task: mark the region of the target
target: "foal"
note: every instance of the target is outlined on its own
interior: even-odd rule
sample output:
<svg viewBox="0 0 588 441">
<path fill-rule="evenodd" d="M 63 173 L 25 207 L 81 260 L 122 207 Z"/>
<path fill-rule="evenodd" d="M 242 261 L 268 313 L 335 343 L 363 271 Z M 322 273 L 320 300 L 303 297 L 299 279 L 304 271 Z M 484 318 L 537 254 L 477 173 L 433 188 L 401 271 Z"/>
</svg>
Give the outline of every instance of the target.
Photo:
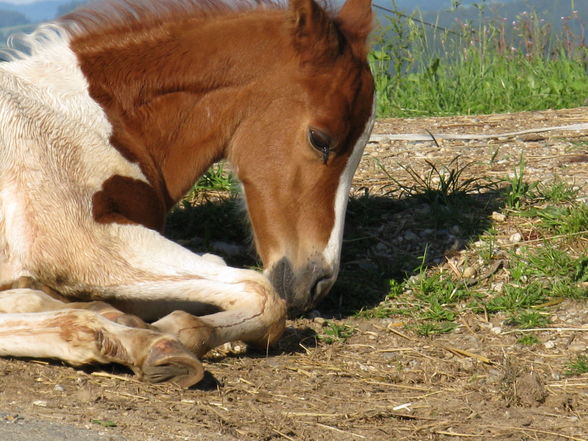
<svg viewBox="0 0 588 441">
<path fill-rule="evenodd" d="M 338 273 L 344 217 L 351 180 L 372 127 L 374 85 L 366 59 L 366 42 L 372 19 L 370 0 L 348 0 L 336 15 L 326 11 L 313 0 L 290 0 L 287 7 L 264 2 L 255 6 L 231 7 L 217 1 L 163 0 L 147 5 L 136 0 L 128 0 L 76 12 L 28 37 L 30 54 L 12 53 L 10 62 L 0 64 L 0 287 L 0 355 L 58 358 L 74 365 L 115 362 L 131 367 L 141 379 L 154 382 L 171 380 L 186 387 L 199 381 L 204 373 L 198 358 L 211 348 L 234 339 L 265 348 L 277 340 L 284 329 L 287 312 L 293 315 L 309 308 L 328 292 Z M 264 273 L 228 267 L 216 256 L 194 254 L 160 235 L 167 212 L 211 164 L 223 157 L 230 161 L 241 183 L 258 251 L 264 266 Z"/>
</svg>

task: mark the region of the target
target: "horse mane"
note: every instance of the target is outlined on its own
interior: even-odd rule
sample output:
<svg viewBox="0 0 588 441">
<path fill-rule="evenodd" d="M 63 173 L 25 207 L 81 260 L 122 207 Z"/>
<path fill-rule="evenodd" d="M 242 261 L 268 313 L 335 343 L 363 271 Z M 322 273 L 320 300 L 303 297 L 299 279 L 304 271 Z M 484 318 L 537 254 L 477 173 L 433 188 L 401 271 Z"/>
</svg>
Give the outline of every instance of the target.
<svg viewBox="0 0 588 441">
<path fill-rule="evenodd" d="M 262 9 L 282 9 L 286 6 L 279 0 L 240 0 L 230 3 L 224 0 L 155 0 L 151 1 L 141 0 L 107 0 L 100 2 L 94 2 L 77 9 L 61 18 L 60 21 L 74 37 L 81 37 L 94 34 L 127 29 L 133 29 L 139 26 L 144 27 L 156 26 L 169 21 L 178 21 L 197 18 L 205 19 L 230 14 Z"/>
</svg>

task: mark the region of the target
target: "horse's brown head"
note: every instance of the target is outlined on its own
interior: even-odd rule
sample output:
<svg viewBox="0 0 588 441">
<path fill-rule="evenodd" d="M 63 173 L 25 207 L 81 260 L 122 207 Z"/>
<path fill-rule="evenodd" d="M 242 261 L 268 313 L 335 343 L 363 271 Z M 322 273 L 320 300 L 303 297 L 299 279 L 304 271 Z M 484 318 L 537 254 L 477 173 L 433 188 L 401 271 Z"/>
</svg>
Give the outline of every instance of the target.
<svg viewBox="0 0 588 441">
<path fill-rule="evenodd" d="M 291 0 L 288 13 L 288 27 L 282 35 L 286 40 L 273 71 L 264 79 L 265 91 L 257 96 L 256 111 L 236 131 L 229 153 L 242 183 L 254 233 L 256 246 L 263 262 L 266 273 L 281 296 L 287 300 L 291 315 L 303 311 L 316 304 L 331 288 L 338 274 L 344 219 L 350 183 L 371 130 L 373 115 L 374 85 L 366 58 L 366 39 L 372 24 L 370 0 L 348 0 L 336 17 L 331 17 L 312 0 Z"/>
<path fill-rule="evenodd" d="M 328 292 L 338 273 L 344 218 L 350 184 L 370 131 L 373 114 L 374 85 L 366 58 L 366 40 L 372 24 L 371 0 L 348 0 L 337 14 L 330 14 L 313 0 L 290 0 L 288 8 L 261 0 L 258 7 L 231 7 L 217 0 L 159 0 L 148 5 L 138 0 L 109 1 L 103 10 L 89 9 L 65 18 L 73 22 L 71 45 L 88 82 L 90 95 L 104 109 L 112 126 L 111 143 L 128 159 L 139 164 L 149 184 L 114 176 L 94 200 L 93 214 L 99 222 L 134 221 L 155 229 L 162 227 L 165 211 L 175 204 L 213 162 L 224 157 L 230 159 L 243 186 L 256 244 L 266 272 L 281 296 L 286 299 L 292 314 L 307 310 Z"/>
</svg>

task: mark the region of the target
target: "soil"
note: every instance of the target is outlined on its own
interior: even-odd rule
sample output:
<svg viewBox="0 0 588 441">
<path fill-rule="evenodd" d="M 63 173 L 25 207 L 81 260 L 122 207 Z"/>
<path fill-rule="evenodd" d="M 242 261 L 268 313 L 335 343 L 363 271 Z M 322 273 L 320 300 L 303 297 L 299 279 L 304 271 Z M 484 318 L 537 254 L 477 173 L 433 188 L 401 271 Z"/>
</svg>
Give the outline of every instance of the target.
<svg viewBox="0 0 588 441">
<path fill-rule="evenodd" d="M 567 300 L 553 307 L 551 329 L 534 332 L 541 344 L 527 346 L 516 343 L 521 333 L 511 332 L 500 314 L 490 316 L 462 313 L 458 329 L 448 334 L 422 338 L 404 328 L 407 318 L 362 319 L 346 316 L 339 319 L 356 330 L 350 338 L 328 344 L 317 337 L 325 333 L 326 322 L 321 312 L 289 322 L 289 329 L 279 345 L 266 355 L 249 351 L 241 344 L 232 344 L 206 355 L 204 361 L 208 373 L 203 383 L 187 391 L 170 384 L 152 385 L 136 381 L 131 374 L 115 366 L 73 368 L 58 362 L 0 358 L 0 435 L 3 425 L 24 424 L 36 420 L 90 428 L 116 440 L 142 441 L 209 440 L 448 440 L 467 439 L 490 440 L 588 440 L 588 374 L 565 376 L 566 365 L 588 348 L 588 309 L 585 302 Z M 527 179 L 545 181 L 557 177 L 581 187 L 580 198 L 588 196 L 588 132 L 553 132 L 481 141 L 389 142 L 370 143 L 353 185 L 353 194 L 388 197 L 391 180 L 374 159 L 399 181 L 407 178 L 402 166 L 425 170 L 426 160 L 446 165 L 458 154 L 464 163 L 473 162 L 467 171 L 468 176 L 505 176 L 514 171 L 524 152 Z M 490 116 L 379 120 L 374 133 L 496 133 L 538 127 L 588 122 L 588 108 Z"/>
</svg>

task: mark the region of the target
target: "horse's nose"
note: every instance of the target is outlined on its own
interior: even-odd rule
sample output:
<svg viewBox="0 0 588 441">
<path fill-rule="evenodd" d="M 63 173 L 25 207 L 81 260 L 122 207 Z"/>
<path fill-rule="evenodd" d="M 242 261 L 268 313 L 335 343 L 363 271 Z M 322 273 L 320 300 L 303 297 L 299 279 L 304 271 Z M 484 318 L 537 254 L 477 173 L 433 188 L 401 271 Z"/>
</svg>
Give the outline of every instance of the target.
<svg viewBox="0 0 588 441">
<path fill-rule="evenodd" d="M 309 309 L 313 306 L 328 293 L 335 280 L 335 273 L 324 262 L 323 258 L 316 258 L 310 259 L 308 263 L 300 268 L 295 269 L 287 257 L 283 257 L 270 268 L 268 276 L 272 284 L 278 293 L 287 303 L 290 316 L 295 316 Z"/>
</svg>

